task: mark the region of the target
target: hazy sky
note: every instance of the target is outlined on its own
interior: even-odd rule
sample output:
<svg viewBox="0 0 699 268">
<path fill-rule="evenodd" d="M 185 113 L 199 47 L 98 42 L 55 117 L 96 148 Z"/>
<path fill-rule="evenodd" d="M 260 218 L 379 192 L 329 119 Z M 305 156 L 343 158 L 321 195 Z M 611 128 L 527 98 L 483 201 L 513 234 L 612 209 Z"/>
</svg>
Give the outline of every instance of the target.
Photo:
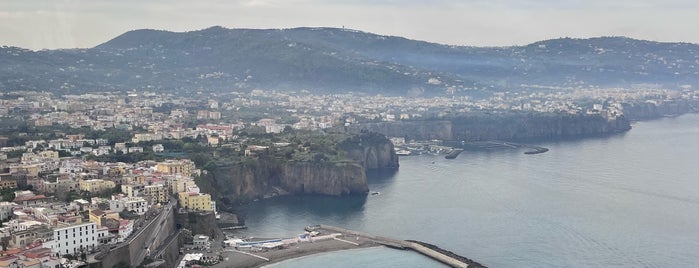
<svg viewBox="0 0 699 268">
<path fill-rule="evenodd" d="M 0 0 L 0 45 L 10 45 L 33 49 L 56 48 L 93 47 L 129 30 L 145 28 L 179 31 L 196 30 L 216 25 L 232 28 L 283 28 L 309 26 L 345 27 L 379 34 L 403 36 L 409 38 L 456 45 L 494 46 L 521 45 L 541 40 L 562 37 L 625 36 L 636 38 L 661 41 L 678 41 L 699 43 L 699 1 L 691 0 L 466 0 L 405 1 L 391 0 L 346 0 L 330 1 L 308 0 L 64 0 Z"/>
</svg>

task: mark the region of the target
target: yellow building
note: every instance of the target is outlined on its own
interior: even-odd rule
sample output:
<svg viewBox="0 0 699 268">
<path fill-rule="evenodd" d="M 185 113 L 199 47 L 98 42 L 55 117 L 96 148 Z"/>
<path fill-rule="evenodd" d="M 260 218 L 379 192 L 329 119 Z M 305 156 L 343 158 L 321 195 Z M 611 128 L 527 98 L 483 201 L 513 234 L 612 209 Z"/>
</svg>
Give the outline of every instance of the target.
<svg viewBox="0 0 699 268">
<path fill-rule="evenodd" d="M 0 180 L 0 189 L 12 189 L 17 188 L 17 181 L 15 180 L 6 179 L 4 180 Z"/>
<path fill-rule="evenodd" d="M 59 154 L 57 151 L 53 151 L 47 150 L 48 151 L 43 151 L 38 153 L 39 156 L 45 158 L 57 159 L 59 158 Z"/>
<path fill-rule="evenodd" d="M 154 203 L 167 203 L 168 201 L 168 191 L 166 187 L 164 185 L 160 184 L 156 184 L 152 185 L 148 185 L 144 186 L 143 190 L 143 194 L 151 198 L 151 202 Z"/>
<path fill-rule="evenodd" d="M 121 219 L 118 213 L 114 211 L 109 210 L 103 211 L 98 209 L 94 209 L 89 211 L 89 221 L 91 222 L 95 222 L 97 226 L 97 227 L 101 227 L 103 223 L 103 220 L 110 219 L 117 220 Z"/>
<path fill-rule="evenodd" d="M 16 165 L 11 165 L 10 168 L 10 173 L 13 173 L 26 172 L 27 176 L 36 177 L 37 177 L 40 171 L 41 171 L 40 166 L 39 164 L 18 164 Z"/>
<path fill-rule="evenodd" d="M 180 192 L 178 195 L 179 199 L 179 203 L 181 207 L 187 210 L 198 211 L 212 211 L 211 198 L 209 194 L 196 193 L 184 192 Z"/>
<path fill-rule="evenodd" d="M 190 178 L 176 178 L 168 181 L 169 191 L 172 194 L 176 194 L 182 192 L 187 192 L 189 187 L 190 188 L 195 187 L 197 186 L 194 180 Z"/>
<path fill-rule="evenodd" d="M 189 175 L 192 170 L 193 163 L 188 160 L 168 160 L 164 162 L 159 162 L 157 165 L 157 171 L 168 174 L 178 174 Z"/>
<path fill-rule="evenodd" d="M 128 197 L 135 197 L 141 195 L 144 189 L 144 185 L 140 184 L 122 184 L 121 187 L 122 192 Z"/>
<path fill-rule="evenodd" d="M 89 180 L 85 180 L 79 181 L 79 186 L 80 190 L 85 191 L 87 191 L 91 193 L 97 193 L 102 192 L 109 189 L 113 189 L 116 185 L 113 181 L 98 179 L 91 179 Z"/>
</svg>

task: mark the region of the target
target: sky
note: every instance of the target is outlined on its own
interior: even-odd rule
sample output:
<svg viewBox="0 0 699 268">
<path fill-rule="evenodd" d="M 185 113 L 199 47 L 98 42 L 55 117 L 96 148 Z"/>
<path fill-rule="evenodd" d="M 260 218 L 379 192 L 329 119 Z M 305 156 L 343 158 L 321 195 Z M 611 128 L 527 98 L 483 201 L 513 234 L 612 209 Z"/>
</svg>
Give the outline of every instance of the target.
<svg viewBox="0 0 699 268">
<path fill-rule="evenodd" d="M 391 35 L 451 45 L 486 46 L 524 45 L 542 40 L 564 37 L 582 38 L 602 36 L 623 36 L 654 41 L 699 43 L 699 1 L 693 0 L 439 0 L 428 1 L 408 0 L 341 0 L 331 1 L 309 0 L 0 0 L 0 45 L 17 46 L 30 49 L 83 48 L 96 46 L 130 30 L 147 28 L 182 32 L 202 29 L 217 25 L 229 28 L 344 27 L 384 35 Z"/>
</svg>

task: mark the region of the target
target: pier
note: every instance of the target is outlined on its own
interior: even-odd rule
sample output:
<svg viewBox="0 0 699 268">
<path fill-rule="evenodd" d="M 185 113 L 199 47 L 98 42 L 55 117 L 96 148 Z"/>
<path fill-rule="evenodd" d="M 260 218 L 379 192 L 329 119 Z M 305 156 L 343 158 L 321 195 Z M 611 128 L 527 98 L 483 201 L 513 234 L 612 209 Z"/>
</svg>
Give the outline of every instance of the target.
<svg viewBox="0 0 699 268">
<path fill-rule="evenodd" d="M 367 238 L 379 244 L 398 249 L 409 249 L 443 263 L 452 267 L 468 267 L 470 265 L 456 258 L 447 255 L 416 242 L 400 240 L 395 239 L 347 229 L 339 227 L 320 224 L 322 225 L 313 226 L 318 229 L 341 233 L 345 235 L 345 236 L 350 235 Z M 476 263 L 475 267 L 484 267 L 481 265 Z M 468 259 L 463 257 L 462 257 L 464 259 Z"/>
</svg>

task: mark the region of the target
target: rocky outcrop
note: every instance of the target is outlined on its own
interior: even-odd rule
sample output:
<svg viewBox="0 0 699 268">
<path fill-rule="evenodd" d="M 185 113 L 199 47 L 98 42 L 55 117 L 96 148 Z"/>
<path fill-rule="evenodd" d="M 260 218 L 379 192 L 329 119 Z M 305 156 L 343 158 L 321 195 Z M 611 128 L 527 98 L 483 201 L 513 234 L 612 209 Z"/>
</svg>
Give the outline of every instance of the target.
<svg viewBox="0 0 699 268">
<path fill-rule="evenodd" d="M 270 157 L 248 158 L 241 162 L 218 166 L 199 184 L 205 192 L 211 192 L 214 198 L 221 201 L 222 207 L 229 206 L 279 194 L 311 194 L 334 195 L 364 194 L 368 192 L 366 177 L 366 172 L 373 169 L 398 168 L 398 159 L 392 144 L 385 136 L 375 133 L 363 133 L 348 138 L 339 145 L 338 149 L 345 151 L 347 160 L 340 161 L 293 161 Z"/>
<path fill-rule="evenodd" d="M 383 135 L 373 132 L 369 132 L 358 136 L 360 139 L 357 146 L 348 146 L 345 149 L 349 158 L 359 162 L 366 170 L 379 169 L 395 169 L 399 167 L 399 161 L 392 143 Z"/>
</svg>

